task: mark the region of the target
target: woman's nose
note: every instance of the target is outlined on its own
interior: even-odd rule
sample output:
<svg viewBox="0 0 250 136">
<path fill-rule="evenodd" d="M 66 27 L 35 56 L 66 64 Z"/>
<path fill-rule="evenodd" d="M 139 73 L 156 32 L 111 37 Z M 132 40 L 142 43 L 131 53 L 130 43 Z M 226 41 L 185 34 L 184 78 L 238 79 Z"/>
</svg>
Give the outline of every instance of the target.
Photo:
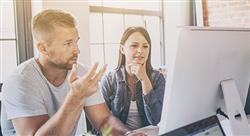
<svg viewBox="0 0 250 136">
<path fill-rule="evenodd" d="M 138 53 L 142 53 L 142 48 L 140 46 L 137 50 Z"/>
</svg>

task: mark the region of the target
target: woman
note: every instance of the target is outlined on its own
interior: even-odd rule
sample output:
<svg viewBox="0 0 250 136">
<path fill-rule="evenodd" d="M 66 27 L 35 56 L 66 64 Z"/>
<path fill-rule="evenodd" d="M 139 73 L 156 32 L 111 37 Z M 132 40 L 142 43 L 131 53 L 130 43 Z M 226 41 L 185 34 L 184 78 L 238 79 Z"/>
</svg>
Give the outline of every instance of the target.
<svg viewBox="0 0 250 136">
<path fill-rule="evenodd" d="M 128 27 L 125 31 L 120 42 L 119 57 L 118 65 L 115 70 L 111 72 L 102 79 L 101 84 L 101 90 L 105 100 L 108 106 L 114 115 L 118 118 L 132 130 L 149 125 L 156 125 L 160 120 L 163 101 L 165 86 L 165 79 L 163 75 L 158 71 L 153 69 L 151 65 L 151 41 L 148 32 L 142 27 Z"/>
</svg>

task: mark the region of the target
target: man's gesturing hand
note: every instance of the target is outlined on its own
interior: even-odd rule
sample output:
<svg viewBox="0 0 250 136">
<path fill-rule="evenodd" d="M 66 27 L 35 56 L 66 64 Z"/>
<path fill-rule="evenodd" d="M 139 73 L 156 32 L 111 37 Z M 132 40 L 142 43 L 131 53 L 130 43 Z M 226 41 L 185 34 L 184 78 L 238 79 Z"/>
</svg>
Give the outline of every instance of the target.
<svg viewBox="0 0 250 136">
<path fill-rule="evenodd" d="M 84 76 L 80 77 L 77 76 L 78 70 L 77 64 L 74 64 L 70 75 L 69 77 L 69 81 L 70 83 L 71 89 L 70 93 L 75 97 L 79 99 L 83 99 L 95 93 L 98 89 L 98 83 L 101 79 L 103 75 L 106 70 L 107 65 L 105 65 L 97 72 L 96 72 L 98 65 L 98 63 L 95 63 Z"/>
</svg>

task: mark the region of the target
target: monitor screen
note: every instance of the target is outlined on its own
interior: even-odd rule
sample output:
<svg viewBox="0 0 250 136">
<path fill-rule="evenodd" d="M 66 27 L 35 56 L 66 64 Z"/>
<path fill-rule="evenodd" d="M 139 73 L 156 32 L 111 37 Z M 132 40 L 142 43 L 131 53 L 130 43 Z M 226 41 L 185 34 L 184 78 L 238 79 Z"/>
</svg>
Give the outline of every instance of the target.
<svg viewBox="0 0 250 136">
<path fill-rule="evenodd" d="M 159 134 L 162 134 L 189 124 L 208 117 L 215 114 L 217 108 L 225 109 L 223 101 L 221 88 L 220 85 L 221 81 L 229 79 L 233 79 L 235 81 L 242 103 L 245 103 L 249 83 L 250 73 L 250 29 L 235 29 L 229 30 L 217 28 L 216 29 L 206 28 L 192 28 L 181 28 L 175 60 L 174 59 L 175 65 L 169 66 L 166 84 L 164 100 L 161 120 L 159 126 Z M 207 130 L 214 130 L 213 126 L 212 128 Z"/>
</svg>

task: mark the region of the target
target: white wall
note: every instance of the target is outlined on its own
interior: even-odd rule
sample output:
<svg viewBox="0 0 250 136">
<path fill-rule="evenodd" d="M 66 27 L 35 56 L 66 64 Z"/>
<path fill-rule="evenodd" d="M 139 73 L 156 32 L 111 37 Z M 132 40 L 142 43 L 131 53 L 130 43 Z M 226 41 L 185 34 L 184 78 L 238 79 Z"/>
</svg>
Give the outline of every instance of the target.
<svg viewBox="0 0 250 136">
<path fill-rule="evenodd" d="M 32 12 L 33 16 L 40 11 L 44 9 L 59 9 L 64 10 L 73 14 L 77 21 L 79 34 L 80 35 L 79 46 L 81 52 L 79 56 L 78 61 L 83 64 L 89 65 L 91 64 L 90 57 L 89 35 L 89 9 L 88 2 L 84 1 L 76 1 L 62 0 L 58 1 L 46 0 L 35 0 L 37 1 L 32 1 Z"/>
<path fill-rule="evenodd" d="M 180 1 L 164 1 L 164 5 L 165 31 L 165 43 L 166 51 L 165 49 L 166 61 L 166 66 L 168 70 L 168 79 L 171 79 L 174 67 L 176 56 L 177 47 L 178 43 L 180 28 L 177 27 L 180 26 L 188 26 L 192 24 L 192 11 L 191 4 L 190 0 L 184 0 Z M 164 96 L 164 103 L 163 111 L 167 111 L 166 100 L 170 99 L 171 94 L 170 87 L 172 81 L 168 80 L 166 83 L 166 90 Z M 162 118 L 160 124 L 160 126 L 166 126 L 166 122 L 164 118 Z M 159 133 L 159 134 L 163 134 L 164 130 L 164 128 L 160 128 Z"/>
<path fill-rule="evenodd" d="M 174 64 L 175 56 L 177 48 L 177 44 L 179 32 L 179 28 L 176 27 L 181 26 L 187 26 L 192 25 L 192 10 L 191 5 L 192 7 L 190 0 L 184 0 L 180 1 L 176 0 L 178 1 L 164 1 L 164 6 L 165 30 L 165 49 L 166 62 L 167 68 L 172 65 Z"/>
</svg>

